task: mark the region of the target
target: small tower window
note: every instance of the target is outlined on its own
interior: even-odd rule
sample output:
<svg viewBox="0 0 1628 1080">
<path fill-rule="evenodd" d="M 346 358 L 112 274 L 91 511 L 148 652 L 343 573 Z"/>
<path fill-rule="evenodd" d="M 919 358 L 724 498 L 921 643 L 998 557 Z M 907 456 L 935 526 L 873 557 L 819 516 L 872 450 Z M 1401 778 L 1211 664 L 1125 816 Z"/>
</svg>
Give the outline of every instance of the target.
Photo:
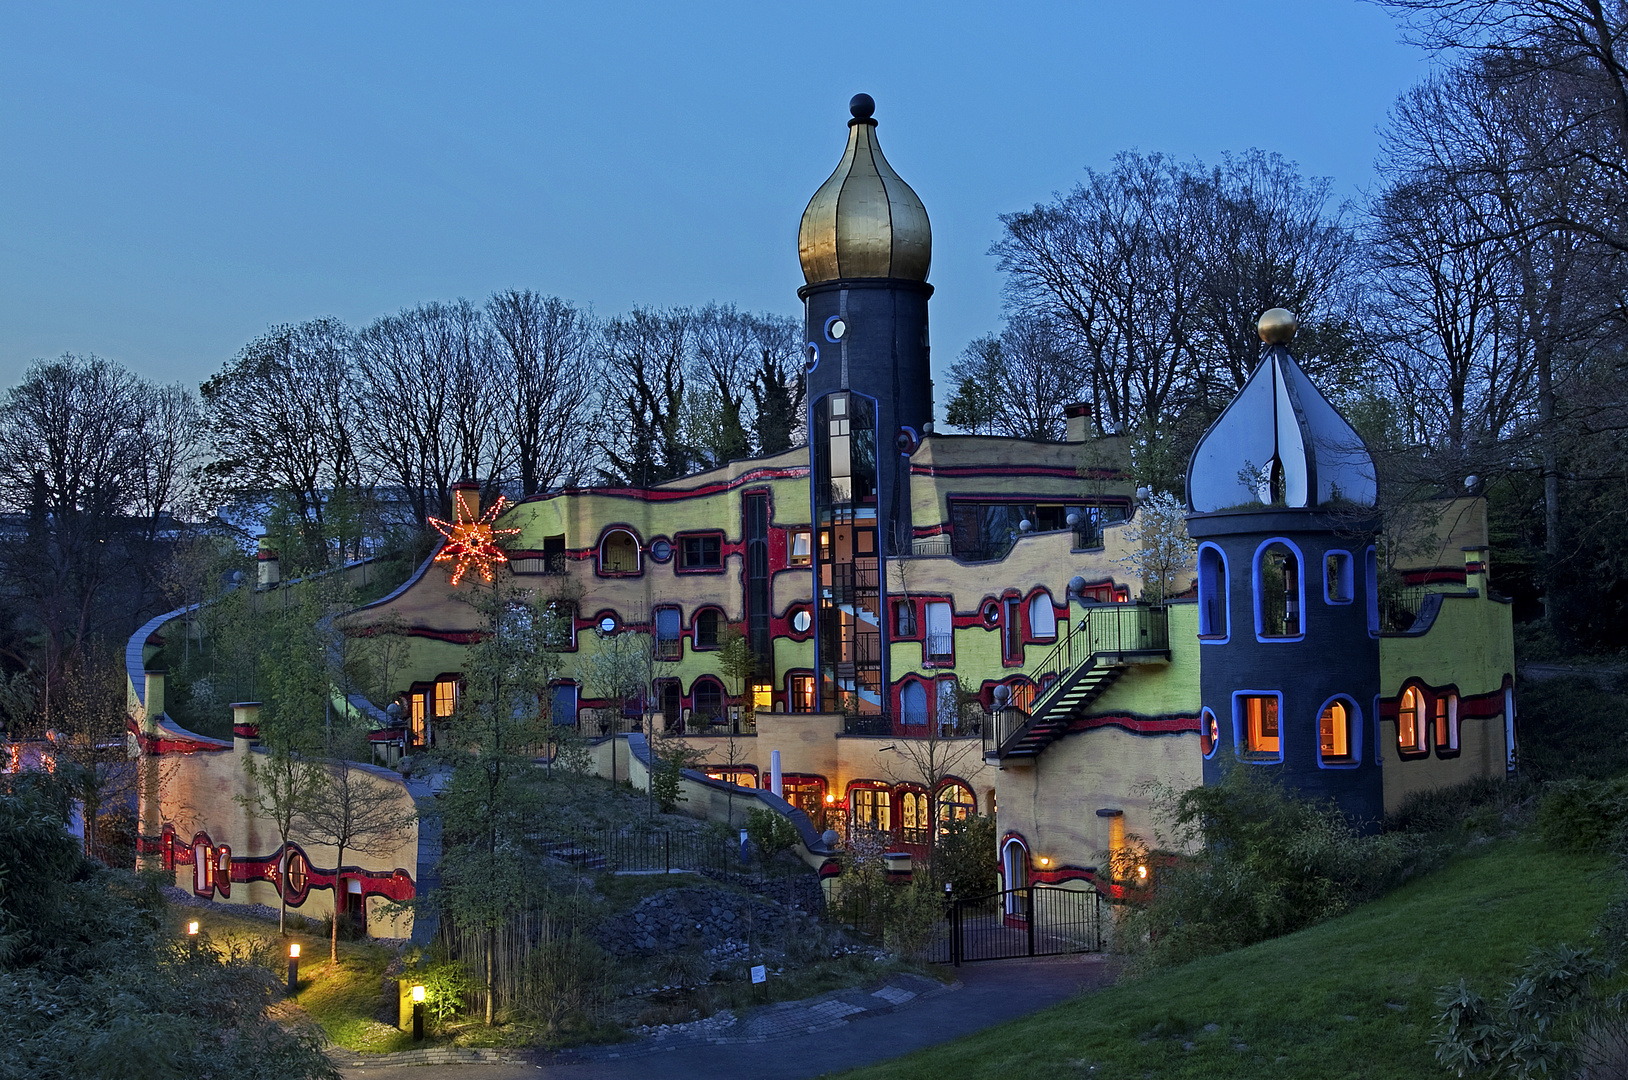
<svg viewBox="0 0 1628 1080">
<path fill-rule="evenodd" d="M 1319 715 L 1318 723 L 1320 763 L 1324 765 L 1348 765 L 1356 763 L 1356 740 L 1355 709 L 1351 702 L 1342 698 L 1336 698 L 1325 704 Z"/>
<path fill-rule="evenodd" d="M 1303 579 L 1299 552 L 1285 541 L 1272 541 L 1262 546 L 1257 555 L 1255 573 L 1257 633 L 1262 640 L 1287 639 L 1296 640 L 1304 636 L 1303 615 Z"/>
<path fill-rule="evenodd" d="M 1206 544 L 1199 553 L 1199 633 L 1201 637 L 1227 638 L 1228 634 L 1228 607 L 1226 567 L 1224 555 L 1219 548 L 1211 544 Z"/>
<path fill-rule="evenodd" d="M 1201 713 L 1200 720 L 1201 749 L 1204 757 L 1208 758 L 1212 757 L 1219 742 L 1219 725 L 1214 712 L 1208 708 L 1204 708 Z"/>
<path fill-rule="evenodd" d="M 1246 760 L 1263 761 L 1282 761 L 1282 743 L 1280 725 L 1281 696 L 1276 693 L 1241 693 L 1234 696 L 1235 730 L 1241 756 Z"/>
<path fill-rule="evenodd" d="M 1326 602 L 1332 604 L 1350 604 L 1354 597 L 1354 568 L 1351 553 L 1344 551 L 1330 551 L 1325 554 L 1324 563 L 1324 593 Z"/>
</svg>

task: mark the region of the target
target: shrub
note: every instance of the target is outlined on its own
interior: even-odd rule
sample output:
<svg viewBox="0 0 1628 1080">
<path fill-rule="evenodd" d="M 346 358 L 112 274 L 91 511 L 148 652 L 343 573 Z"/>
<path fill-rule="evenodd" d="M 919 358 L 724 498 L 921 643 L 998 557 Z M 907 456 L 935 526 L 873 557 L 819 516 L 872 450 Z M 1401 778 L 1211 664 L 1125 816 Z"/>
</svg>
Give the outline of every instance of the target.
<svg viewBox="0 0 1628 1080">
<path fill-rule="evenodd" d="M 1494 1073 L 1522 1078 L 1571 1074 L 1578 1062 L 1577 1035 L 1592 1031 L 1595 1042 L 1606 1043 L 1607 1028 L 1590 1020 L 1601 1020 L 1620 1012 L 1620 1002 L 1597 1003 L 1596 987 L 1611 971 L 1590 949 L 1560 945 L 1534 951 L 1495 1007 L 1464 981 L 1439 988 L 1437 999 L 1437 1032 L 1431 1039 L 1438 1063 L 1462 1076 L 1468 1073 Z"/>
<path fill-rule="evenodd" d="M 1122 913 L 1118 942 L 1144 942 L 1149 963 L 1176 963 L 1241 947 L 1304 928 L 1381 894 L 1442 853 L 1441 845 L 1402 833 L 1360 837 L 1334 804 L 1306 802 L 1246 766 L 1230 770 L 1220 783 L 1179 792 L 1167 788 L 1156 793 L 1156 803 L 1174 830 L 1165 846 L 1189 854 L 1166 862 L 1152 876 L 1147 902 Z"/>
<path fill-rule="evenodd" d="M 748 837 L 757 848 L 762 859 L 767 862 L 780 853 L 791 849 L 801 839 L 794 824 L 785 816 L 773 810 L 754 808 L 748 812 L 746 826 Z"/>
<path fill-rule="evenodd" d="M 1628 775 L 1605 781 L 1569 780 L 1548 785 L 1538 806 L 1537 827 L 1541 840 L 1557 848 L 1588 852 L 1605 852 L 1613 849 L 1623 838 L 1628 822 Z"/>
<path fill-rule="evenodd" d="M 951 885 L 955 899 L 972 899 L 996 891 L 998 875 L 997 856 L 997 829 L 995 815 L 973 815 L 963 819 L 946 822 L 946 833 L 939 837 L 933 853 L 932 876 L 937 883 Z"/>
<path fill-rule="evenodd" d="M 931 943 L 944 915 L 944 900 L 927 875 L 920 874 L 907 886 L 890 888 L 885 891 L 882 915 L 883 941 L 886 948 L 911 960 L 920 960 Z"/>
<path fill-rule="evenodd" d="M 1524 775 L 1543 782 L 1575 778 L 1604 779 L 1628 770 L 1628 703 L 1623 694 L 1606 690 L 1589 679 L 1561 677 L 1525 683 L 1517 690 L 1518 740 L 1519 765 Z"/>
</svg>

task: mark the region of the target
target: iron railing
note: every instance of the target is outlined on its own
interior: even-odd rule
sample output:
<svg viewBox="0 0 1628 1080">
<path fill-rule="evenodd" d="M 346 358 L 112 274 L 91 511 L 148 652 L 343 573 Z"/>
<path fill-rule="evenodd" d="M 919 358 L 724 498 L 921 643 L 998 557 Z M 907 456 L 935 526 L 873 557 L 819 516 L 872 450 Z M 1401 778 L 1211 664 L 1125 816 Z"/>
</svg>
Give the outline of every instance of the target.
<svg viewBox="0 0 1628 1080">
<path fill-rule="evenodd" d="M 1382 590 L 1379 601 L 1380 631 L 1386 633 L 1402 633 L 1408 631 L 1417 619 L 1426 597 L 1432 590 L 1422 585 Z"/>
<path fill-rule="evenodd" d="M 1039 662 L 1024 673 L 1036 687 L 1029 702 L 1015 702 L 1004 709 L 996 710 L 983 730 L 986 755 L 1003 747 L 1048 704 L 1048 698 L 1066 684 L 1068 674 L 1096 657 L 1170 652 L 1167 607 L 1141 604 L 1081 605 L 1067 635 Z"/>
<path fill-rule="evenodd" d="M 887 713 L 876 713 L 874 714 L 849 714 L 844 717 L 843 734 L 862 736 L 889 736 L 894 734 L 894 717 Z"/>
<path fill-rule="evenodd" d="M 946 917 L 927 954 L 930 962 L 955 964 L 974 961 L 1101 951 L 1104 946 L 1101 895 L 1094 889 L 1033 886 L 967 899 L 953 899 L 947 906 Z"/>
</svg>

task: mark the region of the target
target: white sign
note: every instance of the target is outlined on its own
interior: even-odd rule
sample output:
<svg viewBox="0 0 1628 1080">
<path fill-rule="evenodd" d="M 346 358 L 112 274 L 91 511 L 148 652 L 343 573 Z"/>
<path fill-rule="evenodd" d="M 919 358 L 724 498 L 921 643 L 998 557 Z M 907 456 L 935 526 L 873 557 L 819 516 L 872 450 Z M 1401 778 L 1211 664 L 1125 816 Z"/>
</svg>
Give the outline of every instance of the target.
<svg viewBox="0 0 1628 1080">
<path fill-rule="evenodd" d="M 757 965 L 750 968 L 751 980 L 753 984 L 761 984 L 766 982 L 766 965 Z"/>
</svg>

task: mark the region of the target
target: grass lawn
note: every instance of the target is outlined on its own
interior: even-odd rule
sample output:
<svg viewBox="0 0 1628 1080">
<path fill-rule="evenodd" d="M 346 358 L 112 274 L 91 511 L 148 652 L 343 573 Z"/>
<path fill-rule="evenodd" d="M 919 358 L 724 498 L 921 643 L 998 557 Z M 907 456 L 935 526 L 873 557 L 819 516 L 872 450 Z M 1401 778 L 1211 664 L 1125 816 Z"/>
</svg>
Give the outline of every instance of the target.
<svg viewBox="0 0 1628 1080">
<path fill-rule="evenodd" d="M 1382 1080 L 1448 1075 L 1435 1063 L 1430 1045 L 1435 988 L 1464 976 L 1495 993 L 1532 947 L 1567 941 L 1583 944 L 1617 883 L 1607 860 L 1553 852 L 1527 840 L 1490 846 L 1336 920 L 1260 945 L 1146 976 L 994 1029 L 845 1076 L 867 1080 L 1048 1076 L 1107 1078 L 1360 1078 Z"/>
<path fill-rule="evenodd" d="M 324 937 L 297 930 L 280 940 L 275 924 L 217 909 L 176 908 L 176 915 L 182 924 L 196 918 L 212 943 L 251 956 L 286 978 L 287 945 L 296 942 L 301 946 L 298 994 L 274 1005 L 273 1012 L 280 1018 L 292 1020 L 308 1019 L 320 1025 L 334 1043 L 352 1050 L 378 1053 L 412 1048 L 412 1035 L 376 1018 L 382 1005 L 384 972 L 394 955 L 386 948 L 367 942 L 340 942 L 338 965 L 329 962 L 329 941 Z"/>
</svg>

